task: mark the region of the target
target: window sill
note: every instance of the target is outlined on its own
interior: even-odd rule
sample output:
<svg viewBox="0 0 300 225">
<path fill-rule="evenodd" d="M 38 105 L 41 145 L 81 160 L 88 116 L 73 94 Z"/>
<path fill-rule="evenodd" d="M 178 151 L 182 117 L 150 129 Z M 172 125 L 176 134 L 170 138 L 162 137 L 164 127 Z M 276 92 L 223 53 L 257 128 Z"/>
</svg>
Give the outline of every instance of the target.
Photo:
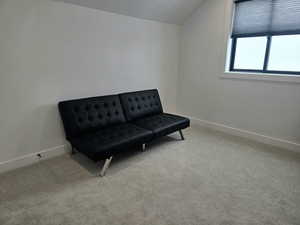
<svg viewBox="0 0 300 225">
<path fill-rule="evenodd" d="M 257 73 L 237 72 L 226 72 L 220 77 L 223 79 L 233 79 L 252 80 L 262 81 L 281 82 L 296 83 L 300 84 L 300 76 L 294 75 L 274 74 Z"/>
</svg>

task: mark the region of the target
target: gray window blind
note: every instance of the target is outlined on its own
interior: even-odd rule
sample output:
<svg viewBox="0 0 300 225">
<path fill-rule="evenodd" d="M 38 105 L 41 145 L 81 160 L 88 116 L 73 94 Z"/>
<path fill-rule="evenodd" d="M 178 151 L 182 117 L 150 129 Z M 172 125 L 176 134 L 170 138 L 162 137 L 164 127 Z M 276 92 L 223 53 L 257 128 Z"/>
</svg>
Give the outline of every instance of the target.
<svg viewBox="0 0 300 225">
<path fill-rule="evenodd" d="M 233 28 L 232 37 L 247 37 L 256 36 L 273 35 L 296 34 L 300 34 L 300 0 L 239 0 L 235 2 L 236 7 L 235 12 Z"/>
</svg>

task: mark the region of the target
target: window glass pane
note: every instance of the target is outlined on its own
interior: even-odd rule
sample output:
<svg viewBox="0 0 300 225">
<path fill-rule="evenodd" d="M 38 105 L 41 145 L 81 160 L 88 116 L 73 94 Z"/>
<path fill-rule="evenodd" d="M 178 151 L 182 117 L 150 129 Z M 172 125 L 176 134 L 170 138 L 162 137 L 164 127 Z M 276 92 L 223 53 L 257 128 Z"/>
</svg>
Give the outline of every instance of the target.
<svg viewBox="0 0 300 225">
<path fill-rule="evenodd" d="M 286 36 L 274 36 L 272 37 L 272 41 L 269 61 L 268 70 L 287 71 L 300 71 L 300 35 L 288 35 Z"/>
<path fill-rule="evenodd" d="M 265 54 L 266 49 L 267 39 L 266 37 L 252 37 L 250 38 L 239 38 L 237 39 L 236 52 L 234 68 L 237 69 L 246 69 L 261 70 L 263 69 Z"/>
</svg>

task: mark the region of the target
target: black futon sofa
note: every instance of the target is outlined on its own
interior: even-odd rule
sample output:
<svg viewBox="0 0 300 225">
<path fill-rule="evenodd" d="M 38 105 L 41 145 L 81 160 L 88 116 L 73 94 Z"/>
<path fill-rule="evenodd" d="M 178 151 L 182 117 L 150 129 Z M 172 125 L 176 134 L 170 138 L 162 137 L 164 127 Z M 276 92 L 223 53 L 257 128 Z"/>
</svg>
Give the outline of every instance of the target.
<svg viewBox="0 0 300 225">
<path fill-rule="evenodd" d="M 190 126 L 190 120 L 180 116 L 164 113 L 159 96 L 158 90 L 149 90 L 126 93 L 115 95 L 95 97 L 59 102 L 59 109 L 65 130 L 66 138 L 72 146 L 72 153 L 79 151 L 94 161 L 106 160 L 100 174 L 104 176 L 113 156 L 129 149 L 134 146 L 139 145 L 145 150 L 146 144 L 156 138 L 164 136 L 179 130 L 182 140 L 184 139 L 182 130 Z"/>
</svg>

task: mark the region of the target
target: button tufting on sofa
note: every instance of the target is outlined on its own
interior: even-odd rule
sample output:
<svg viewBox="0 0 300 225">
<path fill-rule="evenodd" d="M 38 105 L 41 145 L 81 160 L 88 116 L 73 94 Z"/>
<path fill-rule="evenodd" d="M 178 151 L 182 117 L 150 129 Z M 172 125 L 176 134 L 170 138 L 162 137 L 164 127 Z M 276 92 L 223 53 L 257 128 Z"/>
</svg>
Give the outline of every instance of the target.
<svg viewBox="0 0 300 225">
<path fill-rule="evenodd" d="M 95 161 L 109 158 L 111 162 L 111 156 L 122 152 L 128 149 L 135 145 L 143 145 L 149 142 L 156 137 L 167 135 L 171 133 L 188 127 L 190 123 L 188 119 L 183 117 L 164 113 L 162 107 L 159 95 L 157 90 L 148 90 L 144 91 L 125 93 L 119 95 L 103 96 L 59 102 L 59 110 L 62 118 L 67 140 L 71 143 L 72 147 L 76 149 Z"/>
</svg>

